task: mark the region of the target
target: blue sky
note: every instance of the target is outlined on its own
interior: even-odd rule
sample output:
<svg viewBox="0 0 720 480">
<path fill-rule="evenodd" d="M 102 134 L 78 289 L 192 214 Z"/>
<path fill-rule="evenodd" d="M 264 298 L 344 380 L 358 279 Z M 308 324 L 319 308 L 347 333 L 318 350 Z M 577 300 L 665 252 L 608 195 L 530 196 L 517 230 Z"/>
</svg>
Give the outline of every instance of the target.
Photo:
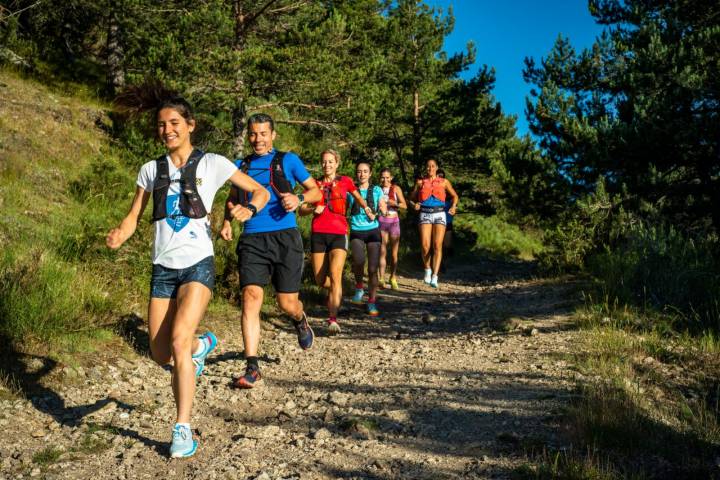
<svg viewBox="0 0 720 480">
<path fill-rule="evenodd" d="M 495 96 L 501 103 L 505 113 L 518 115 L 517 125 L 520 134 L 527 133 L 527 122 L 525 118 L 525 97 L 529 95 L 530 86 L 522 80 L 523 59 L 527 56 L 534 57 L 538 61 L 548 53 L 559 34 L 569 37 L 572 44 L 578 51 L 591 45 L 602 30 L 589 13 L 586 0 L 425 0 L 428 5 L 442 8 L 445 13 L 448 6 L 452 6 L 455 19 L 455 30 L 445 41 L 445 50 L 450 54 L 464 50 L 469 39 L 474 41 L 477 51 L 476 63 L 462 77 L 471 79 L 477 72 L 479 66 L 485 64 L 495 67 L 496 77 Z"/>
</svg>

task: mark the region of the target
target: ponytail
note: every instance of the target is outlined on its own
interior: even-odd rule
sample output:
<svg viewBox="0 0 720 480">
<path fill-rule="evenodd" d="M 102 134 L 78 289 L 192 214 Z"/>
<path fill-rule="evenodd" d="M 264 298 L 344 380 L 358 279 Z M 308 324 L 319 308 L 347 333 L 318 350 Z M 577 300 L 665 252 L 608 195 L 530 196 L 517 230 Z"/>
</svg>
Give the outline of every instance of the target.
<svg viewBox="0 0 720 480">
<path fill-rule="evenodd" d="M 155 118 L 163 108 L 171 108 L 175 110 L 188 122 L 194 121 L 194 114 L 191 105 L 180 94 L 175 91 L 167 89 L 162 83 L 156 80 L 148 80 L 141 84 L 128 87 L 121 92 L 115 99 L 114 103 L 119 110 L 132 117 L 140 116 L 152 110 Z"/>
</svg>

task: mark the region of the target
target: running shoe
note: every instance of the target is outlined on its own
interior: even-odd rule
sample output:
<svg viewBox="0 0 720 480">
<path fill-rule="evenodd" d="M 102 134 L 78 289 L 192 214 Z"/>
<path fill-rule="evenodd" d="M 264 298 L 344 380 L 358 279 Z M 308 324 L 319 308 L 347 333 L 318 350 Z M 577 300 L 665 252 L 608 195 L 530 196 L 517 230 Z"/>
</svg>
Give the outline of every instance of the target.
<svg viewBox="0 0 720 480">
<path fill-rule="evenodd" d="M 432 275 L 431 281 L 430 283 L 431 287 L 436 288 L 438 288 L 438 276 L 436 275 Z"/>
<path fill-rule="evenodd" d="M 424 280 L 423 278 L 424 283 L 429 284 L 431 283 L 432 275 L 432 270 L 430 269 L 425 269 Z"/>
<path fill-rule="evenodd" d="M 246 368 L 245 374 L 241 377 L 233 381 L 232 386 L 236 388 L 246 389 L 250 389 L 262 383 L 262 377 L 260 371 L 256 366 L 252 365 L 248 365 Z"/>
<path fill-rule="evenodd" d="M 328 324 L 327 331 L 328 335 L 336 335 L 340 333 L 341 331 L 340 325 L 338 323 L 336 319 L 328 319 Z"/>
<path fill-rule="evenodd" d="M 202 375 L 204 368 L 206 358 L 217 346 L 218 342 L 216 337 L 213 333 L 209 331 L 199 337 L 198 339 L 202 348 L 200 352 L 192 355 L 192 360 L 195 365 L 195 376 L 198 377 Z"/>
<path fill-rule="evenodd" d="M 399 287 L 396 278 L 391 278 L 390 280 L 391 288 L 394 290 L 399 290 Z"/>
<path fill-rule="evenodd" d="M 360 288 L 356 288 L 355 291 L 354 295 L 351 301 L 352 303 L 357 304 L 361 304 L 363 303 L 364 289 Z"/>
<path fill-rule="evenodd" d="M 192 438 L 192 433 L 190 428 L 176 424 L 173 429 L 172 434 L 172 442 L 170 448 L 170 454 L 171 458 L 186 458 L 195 454 L 198 446 L 198 442 Z"/>
<path fill-rule="evenodd" d="M 375 317 L 374 316 L 379 316 L 379 311 L 375 303 L 368 303 L 367 305 L 367 309 L 368 315 Z"/>
<path fill-rule="evenodd" d="M 313 344 L 314 338 L 314 333 L 309 324 L 304 310 L 302 314 L 302 318 L 300 321 L 294 322 L 298 340 L 300 346 L 303 350 L 307 350 L 311 348 Z"/>
</svg>

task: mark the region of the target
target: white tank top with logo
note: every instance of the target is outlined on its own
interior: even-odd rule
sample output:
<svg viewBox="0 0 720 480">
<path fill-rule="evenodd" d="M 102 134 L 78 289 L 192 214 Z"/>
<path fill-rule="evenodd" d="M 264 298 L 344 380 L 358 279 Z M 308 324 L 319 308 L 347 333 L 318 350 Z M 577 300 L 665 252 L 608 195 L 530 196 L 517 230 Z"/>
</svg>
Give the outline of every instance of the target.
<svg viewBox="0 0 720 480">
<path fill-rule="evenodd" d="M 382 187 L 383 198 L 388 205 L 387 210 L 387 215 L 383 216 L 383 218 L 390 218 L 398 216 L 398 211 L 397 207 L 393 206 L 393 207 L 389 206 L 390 194 L 390 188 L 395 188 L 391 186 L 392 187 Z M 397 202 L 397 192 L 395 192 L 395 202 Z"/>
</svg>

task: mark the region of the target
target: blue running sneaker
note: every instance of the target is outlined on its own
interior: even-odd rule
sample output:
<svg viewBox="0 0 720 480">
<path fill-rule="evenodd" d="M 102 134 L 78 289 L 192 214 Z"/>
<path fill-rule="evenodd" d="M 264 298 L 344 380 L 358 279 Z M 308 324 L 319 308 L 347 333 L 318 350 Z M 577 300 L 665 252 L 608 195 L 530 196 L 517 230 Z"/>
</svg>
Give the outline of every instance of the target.
<svg viewBox="0 0 720 480">
<path fill-rule="evenodd" d="M 379 311 L 375 303 L 368 303 L 367 306 L 368 315 L 374 317 L 379 315 Z"/>
<path fill-rule="evenodd" d="M 195 374 L 197 378 L 202 375 L 204 368 L 205 361 L 208 355 L 217 347 L 218 341 L 216 337 L 213 333 L 209 331 L 199 337 L 198 339 L 202 348 L 201 352 L 192 355 L 192 360 L 196 368 Z"/>
<path fill-rule="evenodd" d="M 195 454 L 198 446 L 198 442 L 192 438 L 192 432 L 188 427 L 175 424 L 172 433 L 172 441 L 170 449 L 170 454 L 171 458 L 186 458 Z"/>
<path fill-rule="evenodd" d="M 298 341 L 300 346 L 303 350 L 307 350 L 311 348 L 313 344 L 314 338 L 314 333 L 309 324 L 304 310 L 302 314 L 302 319 L 298 321 L 294 321 L 294 324 L 297 334 Z"/>
<path fill-rule="evenodd" d="M 364 289 L 360 288 L 356 288 L 355 291 L 354 295 L 352 298 L 351 302 L 354 304 L 363 304 Z"/>
</svg>

